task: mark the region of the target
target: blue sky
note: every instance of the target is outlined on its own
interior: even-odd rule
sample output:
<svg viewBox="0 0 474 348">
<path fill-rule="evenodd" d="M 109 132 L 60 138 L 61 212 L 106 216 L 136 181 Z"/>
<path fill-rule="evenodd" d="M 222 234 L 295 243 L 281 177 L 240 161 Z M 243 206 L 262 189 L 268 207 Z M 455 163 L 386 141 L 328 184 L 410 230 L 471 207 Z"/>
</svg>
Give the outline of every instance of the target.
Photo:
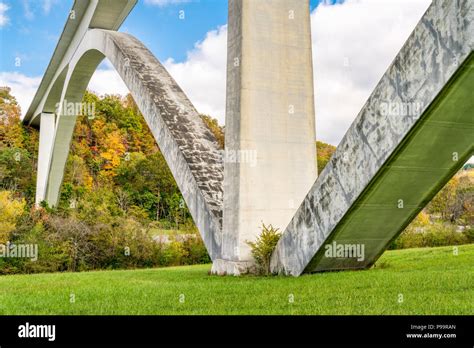
<svg viewBox="0 0 474 348">
<path fill-rule="evenodd" d="M 337 145 L 384 73 L 430 4 L 431 0 L 310 0 L 316 115 L 316 134 L 318 139 L 332 144 Z M 227 15 L 227 0 L 140 0 L 120 29 L 138 38 L 153 52 L 183 89 L 199 112 L 216 117 L 222 125 L 225 119 L 225 106 Z M 9 86 L 20 104 L 23 114 L 27 110 L 51 57 L 74 0 L 0 0 L 0 86 Z M 127 89 L 113 67 L 106 60 L 95 73 L 88 88 L 99 94 L 126 94 Z M 179 18 L 179 10 L 185 10 L 185 20 Z"/>
<path fill-rule="evenodd" d="M 195 0 L 187 2 L 170 4 L 165 6 L 153 4 L 152 0 L 140 0 L 121 28 L 122 31 L 126 31 L 139 38 L 161 61 L 171 57 L 178 62 L 183 61 L 186 57 L 186 53 L 211 30 L 227 23 L 227 0 Z M 69 12 L 74 0 L 0 0 L 9 8 L 6 14 L 9 19 L 7 24 L 3 26 L 1 30 L 0 71 L 16 71 L 29 75 L 40 75 L 45 71 L 65 23 Z M 178 17 L 181 10 L 185 10 L 185 21 Z M 317 6 L 318 0 L 311 0 L 312 9 Z M 17 58 L 21 59 L 19 67 Z"/>
</svg>

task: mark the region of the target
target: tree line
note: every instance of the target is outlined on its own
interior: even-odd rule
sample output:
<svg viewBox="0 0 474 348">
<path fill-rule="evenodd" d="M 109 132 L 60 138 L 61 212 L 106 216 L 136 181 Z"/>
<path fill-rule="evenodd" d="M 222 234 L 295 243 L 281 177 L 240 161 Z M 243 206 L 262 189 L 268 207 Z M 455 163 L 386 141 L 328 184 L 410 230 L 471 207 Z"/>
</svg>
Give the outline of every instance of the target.
<svg viewBox="0 0 474 348">
<path fill-rule="evenodd" d="M 40 258 L 36 263 L 0 258 L 0 273 L 38 272 L 72 270 L 161 266 L 209 262 L 209 258 L 181 194 L 164 158 L 156 144 L 154 138 L 131 95 L 122 96 L 112 95 L 100 96 L 87 91 L 82 102 L 95 106 L 93 115 L 80 115 L 75 128 L 62 184 L 58 206 L 53 208 L 43 202 L 39 208 L 34 206 L 39 135 L 37 130 L 20 122 L 21 109 L 9 88 L 3 86 L 0 90 L 0 244 L 34 242 L 40 245 Z M 394 243 L 392 247 L 428 246 L 432 244 L 458 244 L 472 241 L 474 179 L 472 168 L 456 175 Z M 318 173 L 322 172 L 335 150 L 335 146 L 316 141 Z M 201 115 L 204 122 L 215 136 L 220 147 L 224 149 L 224 130 L 213 117 Z M 443 232 L 436 232 L 436 242 L 419 241 L 420 237 L 435 229 Z M 169 234 L 169 243 L 157 242 L 154 237 L 161 234 Z M 437 238 L 449 231 L 451 238 Z M 461 234 L 456 230 L 460 226 L 465 226 Z M 177 238 L 181 233 L 191 237 Z"/>
</svg>

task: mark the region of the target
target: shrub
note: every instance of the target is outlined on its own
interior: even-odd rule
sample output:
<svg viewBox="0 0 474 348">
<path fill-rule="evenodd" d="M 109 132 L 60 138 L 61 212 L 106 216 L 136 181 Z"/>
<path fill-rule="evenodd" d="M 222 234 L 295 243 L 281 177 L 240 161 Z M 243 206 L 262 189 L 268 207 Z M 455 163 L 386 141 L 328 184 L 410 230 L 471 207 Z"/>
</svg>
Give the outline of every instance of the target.
<svg viewBox="0 0 474 348">
<path fill-rule="evenodd" d="M 48 236 L 46 236 L 46 240 L 56 247 L 59 247 L 58 254 L 65 254 L 67 263 L 66 268 L 72 271 L 87 269 L 87 265 L 92 263 L 97 254 L 96 247 L 92 241 L 93 232 L 88 224 L 82 221 L 79 221 L 73 218 L 53 217 L 47 223 L 47 227 L 49 231 Z"/>
<path fill-rule="evenodd" d="M 183 246 L 183 243 L 175 240 L 170 243 L 163 245 L 164 259 L 165 264 L 171 266 L 177 266 L 183 264 L 184 260 L 188 256 L 187 251 Z"/>
<path fill-rule="evenodd" d="M 462 232 L 466 237 L 468 241 L 468 243 L 474 243 L 474 228 L 471 227 Z"/>
<path fill-rule="evenodd" d="M 257 266 L 257 272 L 261 274 L 268 275 L 270 272 L 270 261 L 272 253 L 281 235 L 278 228 L 275 229 L 272 225 L 267 226 L 262 222 L 262 232 L 255 242 L 247 241 L 246 242 L 251 248 L 251 252 Z"/>
<path fill-rule="evenodd" d="M 470 243 L 473 241 L 469 237 L 470 231 L 468 230 L 462 233 L 456 231 L 456 226 L 449 224 L 439 223 L 435 223 L 424 227 L 421 231 L 417 231 L 415 228 L 408 228 L 391 244 L 390 249 L 399 249 L 423 247 L 433 247 L 465 244 Z"/>
<path fill-rule="evenodd" d="M 186 251 L 187 256 L 185 262 L 190 265 L 195 264 L 201 264 L 210 263 L 211 261 L 210 257 L 207 251 L 203 241 L 198 233 L 195 237 L 185 238 L 183 242 L 182 242 L 184 250 Z"/>
<path fill-rule="evenodd" d="M 201 263 L 209 263 L 210 259 L 203 242 L 198 234 L 189 234 L 184 239 L 182 235 L 175 235 L 170 243 L 159 243 L 151 237 L 149 231 L 133 218 L 128 217 L 112 216 L 107 217 L 110 223 L 99 222 L 87 222 L 61 212 L 39 208 L 23 214 L 18 220 L 17 227 L 11 234 L 11 243 L 38 244 L 38 260 L 34 261 L 24 258 L 0 258 L 0 274 L 78 271 L 101 269 L 124 269 L 150 267 L 186 265 Z"/>
</svg>

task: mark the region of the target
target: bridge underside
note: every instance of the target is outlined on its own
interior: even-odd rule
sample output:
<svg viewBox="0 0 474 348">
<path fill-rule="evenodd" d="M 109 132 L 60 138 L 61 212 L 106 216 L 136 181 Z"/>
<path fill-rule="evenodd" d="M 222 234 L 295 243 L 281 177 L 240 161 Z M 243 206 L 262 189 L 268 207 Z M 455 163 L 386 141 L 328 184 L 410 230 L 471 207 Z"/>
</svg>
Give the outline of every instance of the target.
<svg viewBox="0 0 474 348">
<path fill-rule="evenodd" d="M 348 269 L 360 269 L 370 267 L 388 246 L 466 161 L 473 153 L 474 125 L 472 92 L 474 88 L 473 56 L 474 28 L 473 24 L 474 4 L 470 1 L 435 1 L 429 8 L 349 129 L 327 166 L 313 186 L 282 236 L 272 257 L 271 265 L 274 272 L 296 275 L 307 272 Z"/>
<path fill-rule="evenodd" d="M 306 272 L 360 268 L 370 267 L 388 246 L 459 169 L 469 158 L 473 151 L 474 119 L 473 115 L 474 103 L 472 96 L 474 89 L 474 60 L 473 55 L 449 85 L 445 87 L 441 94 L 422 118 L 417 126 L 410 133 L 393 156 L 388 160 L 332 234 L 305 269 Z M 349 258 L 325 257 L 326 245 L 335 245 L 340 244 L 357 244 L 364 245 L 364 260 L 359 261 L 357 257 Z"/>
</svg>

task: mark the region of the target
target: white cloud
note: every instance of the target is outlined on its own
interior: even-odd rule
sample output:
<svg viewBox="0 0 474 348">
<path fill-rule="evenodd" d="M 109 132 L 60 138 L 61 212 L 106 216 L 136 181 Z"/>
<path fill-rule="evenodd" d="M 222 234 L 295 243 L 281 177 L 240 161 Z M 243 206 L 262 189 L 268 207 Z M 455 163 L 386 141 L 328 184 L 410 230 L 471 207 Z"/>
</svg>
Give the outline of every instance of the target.
<svg viewBox="0 0 474 348">
<path fill-rule="evenodd" d="M 222 125 L 225 119 L 226 75 L 227 37 L 227 26 L 222 26 L 215 30 L 208 32 L 204 40 L 195 44 L 194 49 L 187 53 L 187 59 L 183 62 L 175 62 L 170 58 L 164 62 L 164 66 L 177 82 L 192 102 L 199 112 L 210 115 L 218 119 Z"/>
<path fill-rule="evenodd" d="M 24 15 L 26 19 L 31 20 L 35 19 L 35 13 L 39 11 L 41 9 L 44 15 L 48 15 L 51 11 L 52 7 L 57 4 L 60 0 L 22 0 L 23 6 Z"/>
<path fill-rule="evenodd" d="M 60 0 L 43 0 L 43 4 L 42 5 L 43 11 L 45 14 L 49 14 L 51 10 L 51 8 Z"/>
<path fill-rule="evenodd" d="M 316 119 L 317 138 L 335 145 L 339 142 L 404 43 L 431 2 L 430 0 L 348 0 L 342 4 L 318 6 L 311 14 L 312 26 L 315 91 Z"/>
<path fill-rule="evenodd" d="M 19 73 L 15 72 L 0 72 L 0 86 L 7 86 L 11 88 L 11 94 L 15 96 L 21 108 L 22 114 L 24 115 L 28 109 L 39 85 L 41 81 L 41 77 L 29 77 Z"/>
<path fill-rule="evenodd" d="M 29 0 L 23 0 L 23 4 L 24 14 L 25 18 L 29 20 L 33 20 L 35 16 L 33 10 L 31 9 Z"/>
<path fill-rule="evenodd" d="M 156 5 L 160 7 L 163 7 L 169 5 L 181 4 L 190 2 L 192 0 L 145 0 L 146 5 L 147 4 Z"/>
<path fill-rule="evenodd" d="M 117 94 L 126 95 L 129 91 L 125 84 L 119 75 L 108 60 L 105 60 L 103 64 L 97 69 L 92 77 L 90 82 L 88 86 L 88 89 L 100 95 L 111 94 Z"/>
<path fill-rule="evenodd" d="M 9 9 L 9 6 L 6 4 L 2 2 L 0 2 L 0 28 L 4 26 L 9 23 L 9 18 L 6 14 L 6 13 Z"/>
</svg>

